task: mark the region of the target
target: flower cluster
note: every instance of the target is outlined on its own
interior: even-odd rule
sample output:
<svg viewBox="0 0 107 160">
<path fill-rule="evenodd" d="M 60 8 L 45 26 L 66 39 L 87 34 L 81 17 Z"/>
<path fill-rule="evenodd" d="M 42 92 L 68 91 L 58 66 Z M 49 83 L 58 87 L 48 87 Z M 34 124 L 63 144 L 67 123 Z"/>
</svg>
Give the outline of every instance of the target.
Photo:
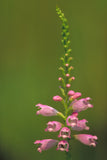
<svg viewBox="0 0 107 160">
<path fill-rule="evenodd" d="M 79 120 L 78 115 L 80 112 L 85 110 L 89 108 L 93 108 L 93 106 L 90 102 L 91 98 L 89 97 L 83 98 L 79 98 L 83 95 L 79 92 L 76 92 L 70 89 L 71 85 L 71 82 L 76 78 L 71 76 L 70 77 L 73 67 L 70 65 L 72 58 L 70 55 L 71 51 L 72 51 L 69 46 L 70 43 L 69 38 L 69 33 L 68 29 L 67 20 L 64 16 L 64 15 L 59 8 L 55 8 L 59 16 L 62 21 L 62 37 L 63 37 L 62 41 L 65 51 L 65 53 L 63 57 L 61 57 L 62 63 L 63 61 L 63 66 L 59 68 L 62 72 L 62 76 L 58 78 L 59 82 L 60 82 L 60 86 L 59 88 L 62 94 L 62 96 L 57 95 L 53 97 L 54 102 L 55 101 L 59 101 L 64 107 L 66 111 L 63 113 L 50 106 L 41 104 L 37 104 L 36 106 L 39 109 L 36 114 L 38 115 L 49 116 L 59 116 L 62 118 L 63 122 L 53 121 L 49 121 L 45 130 L 45 132 L 58 132 L 58 140 L 50 139 L 37 140 L 33 143 L 36 144 L 40 144 L 39 148 L 38 149 L 39 152 L 42 152 L 42 150 L 47 150 L 52 147 L 57 145 L 57 150 L 66 151 L 66 152 L 70 151 L 70 143 L 71 138 L 74 138 L 78 140 L 82 143 L 89 146 L 94 146 L 95 148 L 96 144 L 97 136 L 95 136 L 87 134 L 78 134 L 74 135 L 72 131 L 76 131 L 78 132 L 84 130 L 89 130 L 89 128 L 87 125 L 88 121 L 85 119 Z M 59 140 L 60 137 L 63 140 Z"/>
</svg>

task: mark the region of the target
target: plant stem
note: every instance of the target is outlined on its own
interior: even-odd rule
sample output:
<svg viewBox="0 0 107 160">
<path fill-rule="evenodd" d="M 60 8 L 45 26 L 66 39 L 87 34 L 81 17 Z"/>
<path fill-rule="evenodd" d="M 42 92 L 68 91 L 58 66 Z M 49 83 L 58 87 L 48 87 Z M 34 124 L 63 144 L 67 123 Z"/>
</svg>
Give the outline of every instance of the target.
<svg viewBox="0 0 107 160">
<path fill-rule="evenodd" d="M 71 152 L 69 151 L 70 152 L 66 152 L 66 160 L 72 160 L 71 156 Z"/>
</svg>

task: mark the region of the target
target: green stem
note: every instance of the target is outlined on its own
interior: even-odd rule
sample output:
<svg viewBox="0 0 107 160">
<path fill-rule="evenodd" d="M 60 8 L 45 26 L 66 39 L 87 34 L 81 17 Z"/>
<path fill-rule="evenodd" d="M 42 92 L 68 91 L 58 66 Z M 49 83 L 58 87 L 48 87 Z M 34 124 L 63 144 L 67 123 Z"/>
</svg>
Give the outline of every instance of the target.
<svg viewBox="0 0 107 160">
<path fill-rule="evenodd" d="M 66 160 L 72 160 L 71 154 L 70 150 L 69 152 L 66 152 Z"/>
</svg>

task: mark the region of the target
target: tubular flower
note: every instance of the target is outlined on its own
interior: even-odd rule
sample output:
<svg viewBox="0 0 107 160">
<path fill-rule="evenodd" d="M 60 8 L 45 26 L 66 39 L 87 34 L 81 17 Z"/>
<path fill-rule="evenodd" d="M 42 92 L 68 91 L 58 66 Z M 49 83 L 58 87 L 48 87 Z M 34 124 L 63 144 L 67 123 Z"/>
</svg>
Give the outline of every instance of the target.
<svg viewBox="0 0 107 160">
<path fill-rule="evenodd" d="M 58 112 L 57 110 L 49 106 L 40 104 L 35 105 L 39 107 L 37 108 L 41 110 L 37 111 L 37 113 L 35 114 L 39 115 L 40 114 L 44 116 L 56 116 Z"/>
<path fill-rule="evenodd" d="M 85 123 L 89 122 L 85 119 L 81 120 L 78 120 L 76 125 L 72 127 L 73 130 L 80 131 L 86 129 L 84 130 L 89 130 L 89 127 L 85 125 L 87 124 Z"/>
<path fill-rule="evenodd" d="M 78 117 L 77 119 L 78 113 L 74 112 L 72 115 L 68 116 L 66 120 L 67 126 L 75 127 L 77 125 Z"/>
<path fill-rule="evenodd" d="M 47 128 L 44 130 L 46 131 L 52 132 L 56 132 L 60 130 L 62 126 L 63 125 L 59 122 L 55 121 L 49 121 L 47 124 Z"/>
<path fill-rule="evenodd" d="M 33 143 L 36 144 L 41 144 L 39 148 L 37 150 L 40 152 L 42 152 L 42 150 L 47 150 L 55 146 L 56 144 L 57 146 L 58 141 L 57 140 L 49 139 L 44 139 L 42 140 L 37 140 Z"/>
<path fill-rule="evenodd" d="M 75 138 L 81 142 L 82 143 L 86 145 L 92 146 L 95 147 L 96 145 L 96 141 L 94 141 L 98 139 L 97 136 L 94 136 L 86 134 L 77 134 L 79 135 L 75 135 Z"/>
<path fill-rule="evenodd" d="M 61 97 L 57 95 L 58 96 L 54 96 L 53 99 L 55 101 L 62 101 L 62 97 Z"/>
<path fill-rule="evenodd" d="M 65 127 L 63 127 L 60 132 L 58 136 L 59 137 L 61 137 L 65 139 L 66 138 L 71 138 L 71 135 L 70 137 L 71 132 L 69 128 Z"/>
<path fill-rule="evenodd" d="M 67 141 L 63 140 L 59 142 L 57 148 L 57 150 L 65 151 L 68 152 L 69 150 L 68 151 L 69 147 L 69 143 Z"/>
<path fill-rule="evenodd" d="M 79 100 L 74 100 L 71 104 L 73 111 L 78 112 L 80 112 L 87 109 L 88 108 L 92 108 L 93 106 L 93 105 L 89 103 L 90 98 L 88 96 L 87 98 L 83 98 Z"/>
</svg>

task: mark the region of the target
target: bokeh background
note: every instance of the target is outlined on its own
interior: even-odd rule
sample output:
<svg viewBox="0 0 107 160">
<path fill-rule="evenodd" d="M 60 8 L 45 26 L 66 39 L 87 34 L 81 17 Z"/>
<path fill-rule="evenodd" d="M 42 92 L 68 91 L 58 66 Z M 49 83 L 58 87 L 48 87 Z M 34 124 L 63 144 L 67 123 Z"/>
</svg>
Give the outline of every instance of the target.
<svg viewBox="0 0 107 160">
<path fill-rule="evenodd" d="M 89 121 L 90 131 L 85 133 L 95 134 L 99 137 L 97 148 L 91 148 L 84 145 L 77 141 L 72 141 L 72 156 L 73 160 L 102 160 L 100 159 L 106 160 L 107 138 L 107 120 L 106 116 L 107 108 L 107 36 L 107 1 L 105 0 L 100 1 L 92 0 L 88 1 L 84 0 L 79 1 L 71 0 L 59 0 L 55 1 L 45 0 L 1 0 L 0 3 L 0 160 L 56 160 L 65 160 L 65 153 L 58 151 L 54 148 L 51 149 L 41 154 L 36 151 L 38 147 L 33 144 L 33 142 L 38 139 L 51 138 L 56 138 L 57 134 L 44 133 L 47 121 L 57 119 L 53 117 L 49 118 L 49 117 L 36 116 L 35 104 L 40 103 L 52 106 L 61 111 L 62 107 L 59 103 L 53 102 L 52 97 L 55 95 L 60 94 L 58 87 L 59 83 L 57 79 L 59 75 L 58 67 L 60 66 L 60 62 L 59 58 L 63 55 L 64 51 L 60 41 L 61 23 L 55 11 L 56 4 L 64 11 L 69 23 L 71 36 L 74 61 L 73 59 L 72 63 L 74 70 L 72 74 L 76 79 L 72 85 L 72 89 L 82 92 L 83 97 L 92 96 L 94 108 L 85 111 L 80 114 L 80 118 L 85 118 Z"/>
</svg>

